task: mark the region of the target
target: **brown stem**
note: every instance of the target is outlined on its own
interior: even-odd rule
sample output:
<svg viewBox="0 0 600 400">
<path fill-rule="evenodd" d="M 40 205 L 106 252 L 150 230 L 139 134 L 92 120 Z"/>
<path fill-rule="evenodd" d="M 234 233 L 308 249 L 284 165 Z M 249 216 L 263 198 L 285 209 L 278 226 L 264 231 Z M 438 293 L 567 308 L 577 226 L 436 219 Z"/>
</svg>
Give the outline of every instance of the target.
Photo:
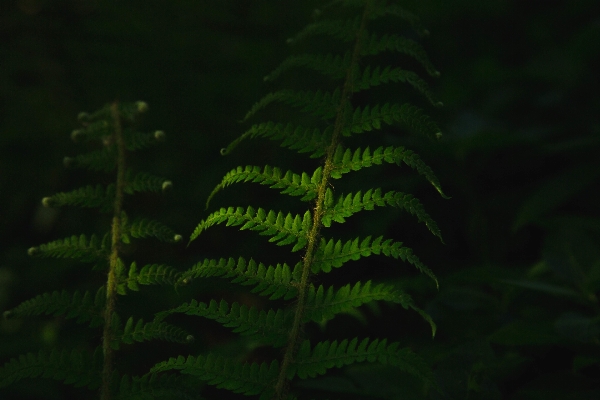
<svg viewBox="0 0 600 400">
<path fill-rule="evenodd" d="M 114 352 L 111 344 L 114 339 L 112 325 L 111 327 L 114 312 L 117 294 L 117 278 L 116 274 L 117 266 L 120 261 L 119 256 L 122 223 L 121 218 L 125 181 L 125 147 L 120 117 L 118 109 L 118 103 L 116 102 L 111 105 L 111 113 L 114 124 L 114 130 L 113 137 L 117 151 L 117 170 L 115 194 L 113 209 L 113 214 L 111 238 L 111 251 L 109 259 L 109 268 L 107 280 L 106 295 L 106 302 L 104 314 L 103 351 L 104 359 L 102 377 L 101 400 L 110 400 L 112 396 L 111 389 L 111 380 L 113 373 L 113 360 Z"/>
<path fill-rule="evenodd" d="M 362 18 L 361 25 L 356 35 L 356 40 L 350 65 L 347 70 L 339 106 L 336 115 L 333 132 L 330 143 L 327 149 L 321 181 L 318 187 L 316 203 L 313 212 L 313 222 L 308 237 L 307 247 L 303 261 L 303 269 L 301 279 L 298 288 L 298 294 L 292 326 L 290 331 L 288 343 L 284 354 L 275 388 L 274 399 L 281 400 L 287 398 L 288 385 L 287 372 L 294 359 L 301 338 L 302 322 L 311 269 L 315 253 L 317 248 L 324 210 L 325 195 L 334 165 L 333 158 L 336 148 L 339 142 L 339 137 L 345 124 L 346 109 L 350 106 L 350 102 L 353 92 L 354 70 L 358 63 L 369 10 L 370 1 L 367 1 Z"/>
</svg>

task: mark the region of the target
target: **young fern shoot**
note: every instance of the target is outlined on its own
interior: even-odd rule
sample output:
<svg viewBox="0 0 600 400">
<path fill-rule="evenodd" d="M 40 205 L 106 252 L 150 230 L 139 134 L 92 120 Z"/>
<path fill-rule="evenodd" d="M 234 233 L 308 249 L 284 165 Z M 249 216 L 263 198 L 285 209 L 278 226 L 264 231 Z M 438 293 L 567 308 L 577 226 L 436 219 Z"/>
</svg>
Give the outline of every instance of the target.
<svg viewBox="0 0 600 400">
<path fill-rule="evenodd" d="M 265 79 L 271 80 L 295 70 L 312 70 L 334 80 L 335 89 L 302 90 L 284 89 L 268 94 L 253 106 L 243 120 L 248 121 L 273 104 L 282 103 L 300 111 L 316 124 L 309 126 L 291 121 L 268 121 L 255 124 L 220 153 L 227 154 L 244 139 L 260 137 L 281 142 L 281 146 L 321 159 L 321 163 L 311 172 L 284 171 L 274 166 L 241 166 L 229 171 L 209 196 L 209 201 L 220 191 L 233 183 L 252 182 L 268 186 L 307 203 L 307 211 L 297 214 L 247 206 L 224 207 L 210 214 L 198 224 L 191 236 L 191 242 L 213 225 L 224 224 L 258 232 L 277 245 L 290 247 L 290 251 L 302 254 L 300 262 L 293 266 L 285 264 L 267 265 L 245 257 L 203 260 L 181 275 L 180 282 L 187 283 L 196 278 L 219 276 L 240 284 L 254 286 L 251 291 L 272 300 L 281 299 L 290 301 L 286 307 L 263 310 L 250 306 L 213 300 L 208 304 L 193 300 L 156 316 L 160 321 L 176 312 L 213 319 L 243 335 L 248 335 L 265 344 L 281 349 L 282 357 L 268 362 L 247 362 L 243 364 L 219 355 L 212 354 L 173 358 L 158 364 L 152 369 L 153 373 L 175 369 L 223 389 L 267 399 L 293 399 L 301 393 L 293 382 L 325 374 L 330 368 L 338 368 L 358 362 L 377 362 L 397 367 L 421 380 L 428 389 L 436 387 L 432 371 L 426 363 L 406 346 L 383 338 L 350 338 L 314 342 L 304 336 L 303 326 L 310 322 L 320 322 L 373 301 L 388 301 L 416 311 L 429 323 L 435 335 L 435 325 L 429 315 L 416 306 L 409 295 L 394 285 L 371 282 L 350 282 L 340 287 L 317 285 L 312 278 L 344 266 L 351 261 L 374 255 L 384 255 L 411 264 L 438 284 L 434 273 L 403 243 L 381 236 L 356 237 L 346 241 L 329 237 L 326 230 L 359 212 L 385 206 L 399 207 L 413 215 L 441 240 L 440 230 L 418 200 L 410 194 L 378 188 L 363 188 L 346 195 L 335 195 L 331 182 L 351 172 L 386 163 L 409 166 L 428 181 L 444 197 L 439 181 L 429 166 L 415 153 L 401 146 L 345 147 L 344 141 L 365 132 L 402 128 L 436 137 L 441 135 L 438 127 L 421 109 L 411 104 L 386 103 L 357 106 L 353 104 L 353 95 L 376 86 L 400 82 L 408 83 L 436 106 L 441 105 L 416 73 L 393 66 L 364 66 L 374 56 L 388 52 L 400 52 L 416 60 L 432 76 L 439 76 L 420 44 L 393 33 L 380 35 L 369 30 L 373 22 L 383 18 L 395 17 L 422 32 L 417 17 L 388 1 L 368 0 L 343 0 L 333 2 L 319 13 L 319 17 L 288 42 L 293 43 L 323 37 L 333 41 L 342 54 L 303 54 L 289 57 Z"/>
</svg>

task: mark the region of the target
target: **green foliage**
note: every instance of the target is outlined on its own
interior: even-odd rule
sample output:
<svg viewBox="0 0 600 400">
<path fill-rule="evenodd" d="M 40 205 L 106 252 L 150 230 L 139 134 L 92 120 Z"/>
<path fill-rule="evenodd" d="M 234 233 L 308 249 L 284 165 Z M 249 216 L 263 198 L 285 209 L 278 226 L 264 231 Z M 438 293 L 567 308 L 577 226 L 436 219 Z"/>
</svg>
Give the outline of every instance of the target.
<svg viewBox="0 0 600 400">
<path fill-rule="evenodd" d="M 174 267 L 160 264 L 147 264 L 138 271 L 136 261 L 132 262 L 127 273 L 123 259 L 127 256 L 124 247 L 134 239 L 152 238 L 171 243 L 180 241 L 182 237 L 160 222 L 141 217 L 130 221 L 123 208 L 124 196 L 140 192 L 164 191 L 172 185 L 170 181 L 145 173 L 133 174 L 125 165 L 126 152 L 143 148 L 164 138 L 164 132 L 158 131 L 150 135 L 137 132 L 134 125 L 137 115 L 148 110 L 145 102 L 130 103 L 113 103 L 92 114 L 82 113 L 78 116 L 84 127 L 71 134 L 74 141 L 99 142 L 103 149 L 66 159 L 64 165 L 104 172 L 116 172 L 115 181 L 105 185 L 93 185 L 43 198 L 42 204 L 47 207 L 71 206 L 99 208 L 103 212 L 112 212 L 111 230 L 100 238 L 95 234 L 74 236 L 29 248 L 29 256 L 71 259 L 80 262 L 95 264 L 95 268 L 105 271 L 108 276 L 107 283 L 98 289 L 95 296 L 89 291 L 71 293 L 65 290 L 39 295 L 4 313 L 5 318 L 17 318 L 44 314 L 67 318 L 75 318 L 77 323 L 89 323 L 91 328 L 103 327 L 102 344 L 91 357 L 85 349 L 40 351 L 38 355 L 30 353 L 9 361 L 0 371 L 0 386 L 5 386 L 22 379 L 40 377 L 57 379 L 76 387 L 85 386 L 94 390 L 100 387 L 101 398 L 148 398 L 157 394 L 168 395 L 181 392 L 178 378 L 161 379 L 131 378 L 126 374 L 118 373 L 113 364 L 113 352 L 125 345 L 156 339 L 179 343 L 190 343 L 195 339 L 188 332 L 167 322 L 152 321 L 144 323 L 143 319 L 131 317 L 123 324 L 115 308 L 117 295 L 127 295 L 127 290 L 140 291 L 140 285 L 174 284 L 181 274 Z M 122 378 L 120 389 L 116 383 L 119 374 Z"/>
<path fill-rule="evenodd" d="M 334 88 L 283 88 L 269 93 L 253 105 L 241 122 L 246 122 L 276 106 L 299 111 L 301 124 L 293 117 L 257 123 L 220 152 L 225 155 L 245 139 L 260 137 L 280 142 L 282 146 L 321 160 L 310 171 L 293 171 L 274 166 L 240 166 L 229 171 L 208 197 L 207 206 L 218 193 L 236 183 L 255 183 L 267 186 L 300 201 L 309 208 L 296 213 L 246 205 L 223 207 L 209 214 L 194 229 L 189 242 L 196 240 L 210 228 L 219 225 L 257 232 L 278 246 L 288 246 L 292 257 L 299 259 L 293 268 L 285 263 L 270 266 L 245 258 L 204 259 L 180 275 L 177 285 L 189 284 L 199 278 L 221 277 L 243 286 L 252 286 L 251 292 L 270 299 L 271 308 L 214 298 L 207 302 L 193 300 L 156 315 L 156 322 L 180 314 L 211 319 L 246 337 L 249 342 L 282 349 L 282 357 L 268 362 L 240 361 L 210 351 L 206 354 L 174 357 L 155 366 L 152 374 L 175 369 L 222 389 L 266 399 L 292 399 L 301 394 L 299 381 L 325 374 L 328 370 L 362 362 L 379 363 L 395 367 L 417 378 L 428 393 L 436 390 L 436 383 L 430 365 L 403 343 L 388 343 L 387 339 L 350 339 L 311 341 L 303 337 L 309 324 L 323 324 L 341 314 L 357 314 L 361 306 L 384 302 L 399 304 L 425 318 L 435 335 L 436 325 L 402 288 L 392 284 L 355 281 L 346 282 L 339 287 L 314 283 L 323 275 L 372 255 L 381 255 L 411 264 L 438 284 L 435 274 L 403 243 L 381 235 L 340 239 L 328 230 L 365 210 L 393 206 L 415 217 L 441 240 L 440 229 L 417 198 L 408 193 L 378 188 L 360 188 L 347 194 L 337 194 L 331 182 L 349 173 L 384 164 L 408 165 L 428 181 L 444 197 L 439 181 L 429 166 L 415 153 L 402 146 L 346 147 L 342 141 L 354 143 L 362 133 L 399 128 L 434 138 L 441 136 L 439 127 L 419 108 L 409 103 L 353 104 L 353 94 L 391 83 L 408 83 L 433 104 L 439 105 L 423 80 L 414 72 L 388 65 L 360 68 L 368 58 L 388 52 L 405 53 L 421 64 L 430 75 L 439 75 L 418 43 L 401 36 L 369 32 L 371 22 L 385 16 L 399 16 L 418 26 L 414 15 L 380 1 L 356 2 L 343 1 L 332 4 L 290 42 L 308 41 L 322 35 L 333 39 L 337 53 L 292 55 L 264 79 L 271 82 L 291 72 L 302 75 L 314 71 L 334 81 Z M 361 16 L 344 20 L 344 5 L 350 5 Z M 372 133 L 367 142 L 376 141 Z M 235 245 L 235 241 L 229 238 L 228 245 Z"/>
</svg>

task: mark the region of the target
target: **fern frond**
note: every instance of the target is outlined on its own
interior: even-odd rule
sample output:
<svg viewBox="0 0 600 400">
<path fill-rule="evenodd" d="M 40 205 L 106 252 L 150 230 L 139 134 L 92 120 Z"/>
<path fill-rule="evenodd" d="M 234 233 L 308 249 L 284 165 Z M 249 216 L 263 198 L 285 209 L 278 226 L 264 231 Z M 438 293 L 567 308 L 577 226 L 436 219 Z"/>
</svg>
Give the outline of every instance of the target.
<svg viewBox="0 0 600 400">
<path fill-rule="evenodd" d="M 440 230 L 435 222 L 425 211 L 420 201 L 409 194 L 393 191 L 389 191 L 383 194 L 380 188 L 367 190 L 364 194 L 360 191 L 346 195 L 341 195 L 333 207 L 327 208 L 323 216 L 322 222 L 325 227 L 330 227 L 332 222 L 344 223 L 346 218 L 362 210 L 372 210 L 377 206 L 385 206 L 387 205 L 402 208 L 413 215 L 417 217 L 420 222 L 424 222 L 431 232 L 443 241 Z M 326 195 L 326 199 L 333 196 L 333 193 L 328 187 Z"/>
<path fill-rule="evenodd" d="M 292 379 L 296 375 L 302 379 L 324 374 L 331 368 L 338 368 L 358 362 L 377 362 L 398 367 L 404 371 L 411 374 L 431 386 L 435 386 L 433 373 L 426 362 L 408 348 L 400 348 L 400 343 L 394 342 L 388 345 L 386 339 L 373 339 L 365 338 L 359 342 L 357 337 L 349 341 L 345 339 L 338 343 L 338 340 L 319 342 L 312 348 L 309 340 L 305 340 L 301 345 L 296 358 L 288 373 L 288 379 Z"/>
<path fill-rule="evenodd" d="M 193 375 L 218 388 L 223 388 L 238 393 L 242 393 L 246 395 L 255 395 L 260 394 L 259 400 L 269 400 L 273 394 L 273 384 L 277 377 L 279 366 L 276 360 L 268 364 L 264 362 L 260 364 L 256 363 L 248 363 L 240 364 L 233 360 L 213 354 L 194 356 L 172 358 L 157 364 L 150 371 L 154 373 L 176 369 L 185 374 Z"/>
<path fill-rule="evenodd" d="M 60 292 L 44 293 L 24 302 L 12 309 L 4 312 L 4 318 L 22 317 L 45 314 L 57 316 L 61 315 L 68 319 L 75 318 L 77 323 L 81 323 L 90 322 L 90 327 L 95 327 L 103 325 L 103 311 L 105 300 L 105 290 L 102 286 L 94 296 L 88 291 L 83 293 L 78 290 L 71 294 L 65 290 Z"/>
<path fill-rule="evenodd" d="M 312 268 L 312 273 L 325 272 L 330 272 L 333 267 L 338 268 L 348 261 L 355 260 L 372 255 L 373 254 L 378 255 L 382 254 L 396 259 L 400 258 L 403 262 L 408 262 L 417 268 L 420 272 L 424 273 L 433 279 L 437 287 L 438 281 L 432 271 L 423 264 L 412 252 L 410 248 L 402 246 L 403 242 L 396 242 L 391 239 L 383 240 L 383 235 L 372 240 L 370 235 L 361 240 L 357 238 L 349 240 L 344 243 L 340 240 L 336 241 L 333 239 L 328 240 L 322 239 L 319 247 L 316 253 Z"/>
<path fill-rule="evenodd" d="M 155 220 L 151 220 L 144 218 L 138 218 L 130 224 L 129 223 L 124 226 L 122 232 L 123 236 L 122 239 L 124 243 L 129 243 L 129 236 L 136 238 L 140 238 L 153 237 L 163 242 L 174 243 L 179 241 L 182 239 L 181 235 L 176 234 L 173 230 L 160 222 Z"/>
<path fill-rule="evenodd" d="M 333 159 L 334 165 L 331 174 L 332 178 L 339 179 L 342 175 L 351 171 L 357 171 L 365 167 L 369 167 L 372 165 L 380 165 L 384 163 L 394 163 L 399 165 L 403 162 L 410 167 L 414 169 L 429 181 L 440 194 L 443 198 L 449 198 L 443 192 L 438 179 L 431 168 L 421 160 L 421 159 L 416 153 L 401 146 L 396 147 L 392 146 L 385 147 L 379 147 L 372 152 L 368 146 L 363 151 L 360 147 L 353 151 L 349 149 L 344 149 L 341 145 L 336 148 Z"/>
<path fill-rule="evenodd" d="M 92 356 L 86 352 L 81 352 L 74 350 L 70 351 L 66 350 L 59 351 L 54 349 L 49 353 L 43 350 L 36 354 L 32 353 L 28 353 L 12 359 L 3 366 L 0 370 L 0 387 L 4 387 L 22 379 L 39 377 L 55 379 L 76 387 L 81 387 L 86 386 L 90 389 L 95 389 L 99 387 L 101 382 L 100 374 L 102 362 L 102 350 L 99 346 Z"/>
<path fill-rule="evenodd" d="M 195 265 L 189 270 L 183 273 L 180 278 L 180 282 L 188 282 L 192 279 L 199 277 L 208 277 L 217 276 L 225 278 L 234 278 L 230 282 L 245 285 L 256 285 L 250 292 L 264 296 L 268 296 L 272 300 L 280 298 L 287 300 L 293 298 L 297 295 L 297 288 L 295 282 L 299 281 L 301 273 L 301 265 L 299 262 L 292 271 L 287 264 L 278 264 L 275 266 L 266 266 L 262 263 L 258 263 L 251 259 L 247 262 L 244 258 L 240 257 L 237 262 L 234 258 L 214 260 L 207 259 L 202 262 Z"/>
<path fill-rule="evenodd" d="M 140 342 L 157 339 L 177 343 L 190 343 L 194 341 L 194 337 L 184 330 L 168 323 L 160 321 L 154 321 L 146 323 L 140 318 L 135 322 L 134 318 L 130 317 L 125 324 L 122 332 L 118 332 L 114 337 L 115 341 L 119 341 L 126 344 L 131 344 L 135 341 Z"/>
<path fill-rule="evenodd" d="M 84 262 L 95 262 L 106 258 L 109 252 L 106 234 L 101 243 L 96 235 L 91 235 L 89 239 L 83 234 L 79 236 L 75 235 L 67 238 L 43 244 L 37 247 L 33 247 L 28 250 L 29 256 L 75 259 Z"/>
<path fill-rule="evenodd" d="M 139 377 L 130 377 L 126 375 L 122 376 L 116 398 L 118 400 L 151 400 L 164 398 L 169 399 L 202 399 L 197 393 L 197 387 L 189 383 L 189 378 L 181 375 L 167 374 L 152 374 Z"/>
<path fill-rule="evenodd" d="M 361 55 L 376 55 L 384 51 L 396 51 L 407 55 L 413 58 L 423 66 L 430 76 L 436 77 L 440 77 L 440 72 L 434 67 L 422 46 L 413 40 L 397 35 L 385 35 L 379 36 L 376 34 L 371 34 L 361 49 Z"/>
<path fill-rule="evenodd" d="M 176 313 L 183 313 L 187 315 L 198 316 L 215 320 L 226 327 L 233 328 L 233 332 L 239 333 L 243 335 L 254 335 L 262 341 L 271 344 L 276 347 L 281 347 L 286 343 L 291 323 L 292 314 L 281 309 L 275 310 L 271 309 L 267 311 L 261 310 L 234 302 L 230 306 L 224 299 L 219 302 L 212 300 L 207 304 L 193 300 L 189 303 L 185 303 L 177 307 L 170 310 L 161 312 L 156 314 L 156 320 L 160 321 L 169 315 Z"/>
<path fill-rule="evenodd" d="M 116 155 L 112 148 L 103 148 L 105 149 L 95 151 L 85 154 L 81 154 L 74 157 L 66 157 L 62 160 L 65 167 L 85 168 L 94 171 L 108 172 L 113 171 L 116 167 Z"/>
<path fill-rule="evenodd" d="M 112 133 L 112 125 L 108 122 L 111 118 L 110 114 L 110 110 L 107 106 L 102 112 L 105 119 L 99 120 L 92 122 L 86 122 L 83 127 L 72 131 L 71 135 L 71 139 L 76 142 L 83 141 L 87 142 L 94 140 L 99 140 L 106 137 L 110 137 Z"/>
<path fill-rule="evenodd" d="M 268 105 L 274 102 L 281 102 L 290 106 L 300 108 L 301 111 L 306 112 L 317 117 L 325 120 L 333 118 L 336 112 L 336 108 L 339 103 L 341 93 L 339 89 L 335 89 L 332 93 L 319 90 L 315 92 L 311 91 L 303 91 L 285 90 L 269 93 L 251 107 L 250 111 L 247 113 L 242 122 L 246 121 L 259 111 L 263 109 Z"/>
<path fill-rule="evenodd" d="M 318 167 L 310 178 L 305 172 L 300 175 L 288 170 L 284 175 L 278 167 L 272 167 L 267 165 L 263 168 L 256 166 L 237 167 L 226 174 L 221 183 L 215 187 L 209 196 L 206 203 L 207 208 L 214 195 L 224 188 L 234 183 L 241 182 L 255 182 L 264 185 L 269 185 L 270 188 L 283 189 L 280 193 L 295 196 L 304 196 L 299 200 L 308 201 L 316 197 L 316 188 L 322 176 L 322 169 Z"/>
<path fill-rule="evenodd" d="M 437 328 L 430 315 L 415 305 L 411 297 L 406 293 L 393 285 L 379 284 L 373 287 L 370 280 L 363 285 L 359 281 L 352 287 L 349 283 L 336 291 L 332 286 L 326 289 L 321 285 L 317 288 L 310 286 L 307 296 L 306 303 L 306 311 L 303 317 L 305 322 L 312 321 L 319 323 L 324 320 L 328 320 L 340 313 L 349 312 L 362 305 L 374 301 L 385 301 L 400 304 L 406 309 L 412 309 L 421 315 L 430 325 L 434 337 Z"/>
<path fill-rule="evenodd" d="M 360 26 L 360 18 L 359 17 L 349 20 L 323 20 L 308 25 L 293 37 L 286 40 L 288 44 L 292 44 L 309 37 L 321 35 L 325 35 L 345 42 L 353 41 Z"/>
<path fill-rule="evenodd" d="M 307 235 L 310 229 L 312 221 L 311 213 L 308 211 L 302 216 L 289 214 L 285 215 L 281 212 L 267 211 L 261 208 L 255 209 L 250 206 L 245 210 L 241 207 L 236 207 L 222 208 L 218 211 L 211 214 L 196 227 L 189 241 L 193 241 L 206 229 L 213 225 L 225 222 L 227 226 L 235 226 L 242 225 L 241 230 L 249 229 L 259 231 L 261 235 L 267 235 L 272 236 L 269 241 L 274 242 L 278 245 L 283 245 L 295 243 L 292 251 L 297 251 L 303 248 L 306 244 L 308 240 Z"/>
<path fill-rule="evenodd" d="M 126 286 L 129 290 L 140 291 L 139 285 L 152 285 L 156 284 L 169 285 L 174 285 L 178 280 L 182 273 L 173 267 L 167 265 L 151 264 L 144 265 L 138 272 L 136 263 L 132 262 L 129 269 L 128 276 L 125 282 L 121 282 L 117 285 L 121 285 L 124 287 L 119 292 L 124 291 Z"/>
<path fill-rule="evenodd" d="M 372 87 L 391 82 L 395 82 L 408 83 L 425 97 L 434 106 L 439 107 L 443 105 L 442 103 L 436 100 L 427 83 L 419 77 L 416 73 L 398 68 L 392 68 L 388 66 L 381 70 L 379 66 L 375 67 L 372 71 L 370 66 L 367 66 L 363 71 L 362 75 L 357 80 L 353 86 L 355 92 L 368 89 Z"/>
<path fill-rule="evenodd" d="M 98 207 L 104 212 L 111 210 L 113 199 L 114 201 L 115 189 L 114 183 L 107 186 L 100 185 L 83 187 L 69 192 L 61 192 L 45 198 L 42 201 L 43 205 L 49 207 L 75 206 L 87 208 L 93 208 Z"/>
<path fill-rule="evenodd" d="M 322 156 L 332 133 L 332 127 L 330 126 L 323 131 L 319 129 L 300 126 L 290 123 L 285 124 L 281 123 L 267 122 L 254 125 L 247 131 L 228 145 L 226 148 L 221 149 L 221 155 L 228 155 L 239 143 L 247 138 L 264 137 L 273 140 L 282 140 L 281 147 L 287 147 L 300 153 L 306 153 L 310 152 L 310 158 L 316 158 Z"/>
<path fill-rule="evenodd" d="M 328 54 L 324 55 L 304 54 L 292 56 L 286 59 L 273 71 L 268 75 L 264 77 L 264 81 L 272 81 L 279 77 L 281 74 L 292 68 L 301 67 L 308 68 L 335 79 L 343 78 L 350 63 L 351 54 L 347 51 L 344 56 Z"/>
<path fill-rule="evenodd" d="M 165 140 L 165 135 L 163 131 L 158 130 L 152 133 L 143 133 L 136 131 L 126 129 L 124 132 L 124 136 L 125 146 L 128 151 L 133 151 L 149 147 L 157 143 Z"/>
<path fill-rule="evenodd" d="M 146 173 L 139 173 L 132 177 L 129 170 L 126 179 L 125 193 L 132 194 L 136 192 L 156 192 L 163 191 L 171 187 L 172 185 L 171 181 Z"/>
<path fill-rule="evenodd" d="M 435 122 L 419 108 L 408 103 L 402 104 L 391 104 L 387 103 L 382 106 L 378 105 L 373 106 L 357 107 L 352 114 L 351 121 L 343 128 L 342 133 L 345 136 L 350 136 L 377 129 L 381 129 L 382 123 L 391 125 L 395 122 L 399 122 L 407 126 L 412 130 L 420 134 L 433 138 L 437 138 L 441 135 L 441 131 Z"/>
</svg>

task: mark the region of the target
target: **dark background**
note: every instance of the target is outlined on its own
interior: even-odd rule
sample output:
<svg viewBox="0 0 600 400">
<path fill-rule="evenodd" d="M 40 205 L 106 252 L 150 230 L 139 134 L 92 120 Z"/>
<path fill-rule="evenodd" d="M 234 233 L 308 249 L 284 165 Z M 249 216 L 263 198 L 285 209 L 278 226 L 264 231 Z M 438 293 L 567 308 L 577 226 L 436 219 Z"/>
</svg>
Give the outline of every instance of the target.
<svg viewBox="0 0 600 400">
<path fill-rule="evenodd" d="M 375 257 L 348 272 L 331 277 L 336 283 L 377 278 L 403 285 L 438 323 L 438 333 L 432 341 L 427 324 L 410 313 L 387 307 L 363 310 L 368 327 L 345 315 L 312 334 L 333 337 L 354 328 L 358 335 L 386 336 L 409 344 L 432 363 L 446 398 L 457 399 L 599 399 L 600 353 L 600 218 L 599 205 L 600 145 L 600 12 L 596 0 L 554 1 L 412 1 L 405 5 L 419 16 L 432 35 L 419 39 L 442 76 L 428 82 L 445 107 L 434 110 L 422 103 L 443 129 L 444 139 L 436 143 L 420 138 L 397 139 L 420 154 L 437 174 L 450 200 L 445 200 L 406 168 L 382 168 L 378 184 L 416 194 L 442 230 L 444 246 L 422 226 L 396 210 L 366 213 L 344 227 L 362 235 L 383 233 L 406 242 L 439 277 L 440 291 L 410 268 Z M 91 182 L 89 173 L 63 169 L 62 158 L 83 150 L 68 139 L 79 111 L 93 111 L 108 102 L 144 100 L 151 106 L 142 128 L 167 132 L 166 144 L 136 155 L 131 162 L 137 167 L 174 180 L 174 188 L 167 196 L 134 199 L 128 205 L 134 213 L 156 217 L 187 237 L 205 215 L 204 200 L 226 171 L 238 165 L 281 165 L 301 171 L 312 167 L 305 159 L 262 139 L 245 143 L 225 158 L 218 151 L 248 128 L 238 122 L 254 102 L 275 87 L 261 79 L 293 51 L 284 41 L 308 23 L 317 1 L 153 1 L 19 0 L 0 3 L 0 309 L 6 310 L 44 291 L 94 287 L 103 277 L 90 281 L 88 268 L 53 260 L 29 259 L 27 248 L 73 234 L 101 232 L 108 224 L 90 211 L 44 209 L 40 198 Z M 161 247 L 139 245 L 139 258 L 167 262 L 184 269 L 205 257 L 252 255 L 264 262 L 280 262 L 290 255 L 255 236 L 219 226 L 186 249 L 185 245 Z M 65 344 L 83 346 L 86 329 L 64 320 L 45 318 L 33 321 L 0 321 L 0 363 L 24 352 Z M 122 307 L 148 319 L 155 312 L 201 293 L 215 298 L 215 287 L 199 284 L 180 293 L 153 292 L 122 300 Z M 268 188 L 241 185 L 216 196 L 213 206 L 249 204 L 277 209 L 302 208 L 295 199 L 280 198 Z M 371 395 L 391 399 L 405 394 L 406 388 L 394 381 L 383 384 L 355 377 L 355 385 Z M 60 398 L 69 394 L 53 382 L 36 389 L 19 384 L 8 393 L 16 398 Z M 227 343 L 235 337 L 211 324 L 203 327 L 198 350 Z M 183 351 L 177 347 L 160 350 L 147 346 L 158 355 L 131 367 L 140 374 L 155 362 Z M 373 185 L 371 175 L 356 175 L 354 188 Z M 405 85 L 389 85 L 387 94 L 403 93 Z M 355 369 L 364 377 L 375 371 Z M 147 309 L 136 307 L 143 298 Z"/>
</svg>

